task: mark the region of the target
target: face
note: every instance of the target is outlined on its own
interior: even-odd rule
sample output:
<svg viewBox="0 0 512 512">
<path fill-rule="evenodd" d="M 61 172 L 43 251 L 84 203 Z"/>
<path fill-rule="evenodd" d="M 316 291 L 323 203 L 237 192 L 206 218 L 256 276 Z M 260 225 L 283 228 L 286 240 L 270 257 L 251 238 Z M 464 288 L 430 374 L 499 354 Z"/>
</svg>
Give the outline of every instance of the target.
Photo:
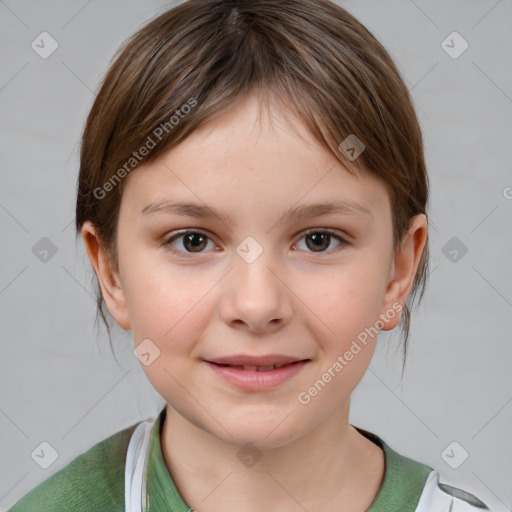
<svg viewBox="0 0 512 512">
<path fill-rule="evenodd" d="M 250 442 L 262 448 L 280 446 L 311 432 L 335 412 L 348 415 L 349 396 L 369 365 L 380 328 L 391 329 L 398 323 L 400 302 L 404 303 L 415 271 L 414 245 L 403 260 L 393 259 L 391 204 L 384 184 L 366 172 L 355 177 L 298 125 L 291 129 L 277 108 L 272 111 L 272 123 L 263 111 L 260 118 L 257 98 L 249 97 L 223 117 L 200 129 L 157 161 L 137 168 L 127 179 L 121 203 L 117 239 L 119 259 L 118 286 L 112 292 L 102 285 L 108 308 L 121 326 L 132 331 L 136 347 L 146 354 L 142 367 L 157 392 L 190 424 L 235 445 Z M 270 360 L 246 361 L 243 368 L 223 367 L 217 364 L 231 356 L 263 357 L 270 356 Z M 270 366 L 273 360 L 294 363 L 282 369 L 255 371 L 250 366 Z M 341 207 L 328 212 L 325 206 L 335 202 Z M 218 211 L 219 218 L 205 207 Z"/>
</svg>

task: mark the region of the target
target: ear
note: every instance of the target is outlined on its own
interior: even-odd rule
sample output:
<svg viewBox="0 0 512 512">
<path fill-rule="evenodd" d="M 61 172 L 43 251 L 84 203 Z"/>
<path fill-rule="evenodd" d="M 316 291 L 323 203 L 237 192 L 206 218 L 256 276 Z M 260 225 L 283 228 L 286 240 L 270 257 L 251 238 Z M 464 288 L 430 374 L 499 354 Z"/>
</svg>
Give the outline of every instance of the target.
<svg viewBox="0 0 512 512">
<path fill-rule="evenodd" d="M 101 244 L 94 226 L 90 221 L 86 221 L 81 229 L 81 233 L 89 259 L 96 273 L 104 300 L 109 311 L 121 328 L 128 330 L 131 326 L 126 305 L 126 301 L 119 274 L 113 267 L 104 248 Z"/>
<path fill-rule="evenodd" d="M 400 320 L 401 314 L 394 314 L 398 311 L 401 312 L 406 303 L 412 288 L 423 250 L 427 241 L 428 235 L 428 223 L 425 214 L 418 214 L 411 219 L 410 227 L 403 240 L 400 248 L 395 255 L 390 269 L 389 278 L 382 307 L 380 318 L 384 325 L 382 330 L 391 330 L 397 326 Z M 392 319 L 389 312 L 393 311 Z M 398 310 L 398 303 L 401 307 Z"/>
</svg>

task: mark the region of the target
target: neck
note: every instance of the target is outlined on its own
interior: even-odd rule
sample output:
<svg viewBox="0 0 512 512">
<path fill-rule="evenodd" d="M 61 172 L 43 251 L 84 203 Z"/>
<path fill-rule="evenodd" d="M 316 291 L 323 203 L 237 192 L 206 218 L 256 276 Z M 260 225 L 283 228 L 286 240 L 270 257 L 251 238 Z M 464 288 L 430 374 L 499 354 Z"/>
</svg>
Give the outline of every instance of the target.
<svg viewBox="0 0 512 512">
<path fill-rule="evenodd" d="M 175 484 L 181 495 L 188 505 L 202 512 L 237 509 L 237 512 L 270 511 L 319 510 L 333 509 L 333 503 L 343 503 L 341 510 L 358 512 L 367 510 L 380 489 L 384 473 L 384 455 L 381 449 L 348 424 L 348 401 L 346 406 L 332 413 L 326 421 L 304 435 L 282 446 L 262 449 L 251 445 L 242 448 L 217 437 L 191 423 L 168 404 L 161 437 L 164 459 Z"/>
</svg>

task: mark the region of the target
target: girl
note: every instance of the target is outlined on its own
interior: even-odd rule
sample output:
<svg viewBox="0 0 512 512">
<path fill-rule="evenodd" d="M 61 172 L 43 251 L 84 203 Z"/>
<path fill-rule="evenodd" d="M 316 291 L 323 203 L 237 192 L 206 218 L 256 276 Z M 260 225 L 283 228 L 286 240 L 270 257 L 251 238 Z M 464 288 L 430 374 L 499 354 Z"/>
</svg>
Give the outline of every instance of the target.
<svg viewBox="0 0 512 512">
<path fill-rule="evenodd" d="M 405 356 L 412 300 L 424 289 L 428 267 L 428 187 L 421 133 L 408 91 L 388 53 L 366 28 L 341 8 L 327 0 L 188 0 L 156 18 L 128 41 L 106 75 L 87 120 L 82 142 L 75 221 L 98 280 L 98 311 L 108 327 L 108 315 L 133 335 L 136 354 L 146 375 L 167 404 L 157 418 L 143 421 L 98 443 L 21 499 L 11 511 L 140 511 L 270 511 L 421 512 L 489 510 L 478 498 L 449 484 L 434 469 L 399 454 L 376 435 L 348 423 L 350 395 L 368 368 L 380 331 L 402 326 Z"/>
</svg>

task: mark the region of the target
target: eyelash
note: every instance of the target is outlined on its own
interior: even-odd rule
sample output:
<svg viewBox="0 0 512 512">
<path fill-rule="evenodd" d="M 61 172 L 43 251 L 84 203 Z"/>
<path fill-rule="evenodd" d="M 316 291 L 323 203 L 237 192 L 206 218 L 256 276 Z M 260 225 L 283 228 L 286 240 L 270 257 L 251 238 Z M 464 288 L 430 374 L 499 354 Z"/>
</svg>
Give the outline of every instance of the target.
<svg viewBox="0 0 512 512">
<path fill-rule="evenodd" d="M 196 254 L 203 254 L 205 251 L 194 253 L 177 250 L 172 244 L 172 242 L 191 233 L 203 235 L 210 240 L 212 239 L 203 231 L 196 229 L 185 229 L 178 232 L 167 238 L 162 244 L 168 246 L 171 251 L 176 254 L 183 257 L 192 257 Z M 339 248 L 350 244 L 346 240 L 339 235 L 333 230 L 326 228 L 324 229 L 311 229 L 304 232 L 299 240 L 311 234 L 327 234 L 334 238 L 340 242 Z M 309 251 L 313 257 L 319 257 L 325 254 L 328 254 L 334 251 L 329 251 L 315 252 Z"/>
</svg>

